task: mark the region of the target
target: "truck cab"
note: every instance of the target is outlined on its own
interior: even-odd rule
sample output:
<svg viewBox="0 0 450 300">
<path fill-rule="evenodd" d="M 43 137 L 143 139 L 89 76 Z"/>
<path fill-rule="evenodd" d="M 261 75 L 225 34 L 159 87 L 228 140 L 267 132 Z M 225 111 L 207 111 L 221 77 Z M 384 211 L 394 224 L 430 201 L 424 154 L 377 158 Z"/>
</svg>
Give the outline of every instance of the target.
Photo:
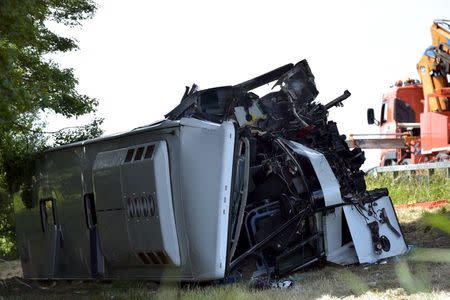
<svg viewBox="0 0 450 300">
<path fill-rule="evenodd" d="M 422 87 L 417 80 L 408 80 L 404 82 L 398 80 L 383 96 L 379 120 L 378 124 L 380 128 L 380 133 L 383 137 L 396 138 L 402 138 L 406 133 L 411 141 L 420 137 L 420 115 L 423 111 L 423 94 Z M 396 149 L 382 149 L 381 154 L 380 165 L 385 166 L 403 163 L 405 164 L 411 162 L 411 151 L 407 148 L 400 148 Z"/>
</svg>

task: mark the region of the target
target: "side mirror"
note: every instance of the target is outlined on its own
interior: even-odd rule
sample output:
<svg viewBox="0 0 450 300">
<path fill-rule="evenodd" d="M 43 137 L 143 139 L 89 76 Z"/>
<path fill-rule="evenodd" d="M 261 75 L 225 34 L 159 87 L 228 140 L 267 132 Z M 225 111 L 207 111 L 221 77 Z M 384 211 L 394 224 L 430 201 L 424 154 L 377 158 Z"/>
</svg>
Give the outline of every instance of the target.
<svg viewBox="0 0 450 300">
<path fill-rule="evenodd" d="M 375 121 L 374 110 L 371 108 L 370 107 L 367 111 L 367 121 L 369 125 L 371 125 L 375 123 Z"/>
</svg>

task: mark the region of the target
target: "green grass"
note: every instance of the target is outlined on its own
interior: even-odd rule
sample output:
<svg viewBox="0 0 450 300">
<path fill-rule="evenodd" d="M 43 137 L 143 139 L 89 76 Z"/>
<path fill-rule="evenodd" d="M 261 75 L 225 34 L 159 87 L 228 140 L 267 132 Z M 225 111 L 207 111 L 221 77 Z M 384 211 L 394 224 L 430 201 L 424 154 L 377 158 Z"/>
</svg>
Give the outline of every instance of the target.
<svg viewBox="0 0 450 300">
<path fill-rule="evenodd" d="M 366 181 L 368 189 L 380 188 L 384 187 L 388 188 L 390 196 L 394 203 L 395 204 L 408 204 L 417 202 L 432 201 L 444 199 L 450 199 L 450 178 L 448 178 L 442 173 L 436 172 L 435 174 L 429 177 L 425 175 L 418 174 L 409 176 L 405 175 L 393 178 L 391 174 L 378 174 L 376 177 L 370 174 L 366 176 Z"/>
</svg>

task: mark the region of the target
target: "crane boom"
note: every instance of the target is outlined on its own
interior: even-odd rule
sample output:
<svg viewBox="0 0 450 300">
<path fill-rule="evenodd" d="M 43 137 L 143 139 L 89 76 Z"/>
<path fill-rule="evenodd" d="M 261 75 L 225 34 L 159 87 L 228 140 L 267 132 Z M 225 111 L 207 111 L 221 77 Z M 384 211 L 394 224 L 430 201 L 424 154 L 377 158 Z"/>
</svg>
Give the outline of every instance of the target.
<svg viewBox="0 0 450 300">
<path fill-rule="evenodd" d="M 422 82 L 424 96 L 424 100 L 427 100 L 428 95 L 438 93 L 441 89 L 449 87 L 447 75 L 450 74 L 450 21 L 446 20 L 435 20 L 431 28 L 432 45 L 426 49 L 426 51 L 417 65 L 417 69 Z M 430 97 L 428 111 L 450 111 L 450 103 L 447 97 L 440 95 L 436 97 Z"/>
</svg>

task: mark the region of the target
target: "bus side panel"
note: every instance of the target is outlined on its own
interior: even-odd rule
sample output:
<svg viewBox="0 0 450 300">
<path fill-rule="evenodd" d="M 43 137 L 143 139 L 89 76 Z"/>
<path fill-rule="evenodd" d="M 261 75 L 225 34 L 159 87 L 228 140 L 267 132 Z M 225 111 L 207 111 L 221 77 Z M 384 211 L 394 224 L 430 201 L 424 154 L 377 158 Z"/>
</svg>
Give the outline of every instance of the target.
<svg viewBox="0 0 450 300">
<path fill-rule="evenodd" d="M 82 186 L 82 167 L 84 163 L 83 147 L 75 147 L 46 153 L 44 159 L 37 164 L 31 207 L 27 208 L 16 204 L 16 216 L 19 250 L 22 260 L 24 276 L 30 278 L 84 278 L 89 277 L 89 253 L 88 236 L 84 219 L 83 191 Z"/>
</svg>

